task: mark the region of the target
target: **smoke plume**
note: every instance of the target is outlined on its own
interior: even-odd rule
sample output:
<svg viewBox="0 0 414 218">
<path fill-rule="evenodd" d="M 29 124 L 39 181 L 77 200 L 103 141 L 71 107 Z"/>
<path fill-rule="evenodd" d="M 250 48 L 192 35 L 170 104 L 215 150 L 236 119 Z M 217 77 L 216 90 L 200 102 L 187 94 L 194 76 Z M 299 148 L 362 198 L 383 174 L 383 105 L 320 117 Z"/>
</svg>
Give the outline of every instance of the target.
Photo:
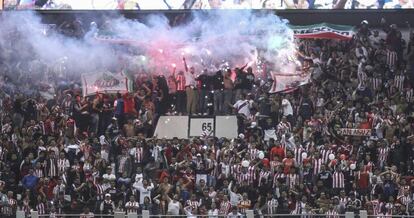
<svg viewBox="0 0 414 218">
<path fill-rule="evenodd" d="M 90 24 L 83 24 L 86 34 L 81 38 L 68 37 L 53 30 L 41 22 L 41 18 L 33 12 L 17 12 L 3 13 L 0 19 L 0 47 L 2 51 L 0 58 L 7 65 L 13 65 L 20 64 L 23 71 L 30 73 L 48 68 L 48 71 L 65 71 L 76 74 L 87 73 L 106 69 L 117 70 L 123 69 L 134 73 L 169 74 L 175 66 L 177 71 L 184 69 L 181 58 L 185 57 L 189 66 L 193 66 L 198 73 L 204 70 L 211 72 L 228 67 L 239 67 L 247 64 L 253 67 L 253 71 L 261 73 L 261 63 L 268 62 L 274 71 L 290 73 L 296 68 L 292 60 L 294 49 L 293 33 L 289 28 L 286 21 L 269 12 L 257 12 L 238 10 L 236 11 L 194 11 L 190 20 L 178 25 L 170 26 L 170 21 L 163 15 L 156 14 L 147 16 L 144 20 L 139 21 L 124 18 L 121 15 L 117 18 L 99 22 L 102 25 Z"/>
</svg>

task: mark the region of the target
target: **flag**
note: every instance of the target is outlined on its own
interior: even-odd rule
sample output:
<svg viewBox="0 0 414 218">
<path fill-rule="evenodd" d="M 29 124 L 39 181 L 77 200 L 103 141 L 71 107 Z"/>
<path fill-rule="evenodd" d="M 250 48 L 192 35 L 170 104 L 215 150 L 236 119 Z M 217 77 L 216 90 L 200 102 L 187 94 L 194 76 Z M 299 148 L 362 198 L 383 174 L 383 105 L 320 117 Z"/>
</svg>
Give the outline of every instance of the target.
<svg viewBox="0 0 414 218">
<path fill-rule="evenodd" d="M 338 25 L 326 23 L 321 23 L 319 24 L 310 25 L 304 26 L 296 26 L 292 25 L 288 26 L 293 30 L 295 38 L 311 38 L 332 39 L 348 40 L 352 39 L 352 38 L 355 33 L 354 27 L 352 26 L 342 25 Z"/>
<path fill-rule="evenodd" d="M 303 73 L 299 71 L 293 74 L 286 74 L 276 73 L 274 72 L 271 74 L 273 82 L 270 91 L 269 89 L 269 93 L 284 92 L 290 92 L 296 90 L 298 87 L 306 84 L 309 83 L 311 73 Z"/>
</svg>

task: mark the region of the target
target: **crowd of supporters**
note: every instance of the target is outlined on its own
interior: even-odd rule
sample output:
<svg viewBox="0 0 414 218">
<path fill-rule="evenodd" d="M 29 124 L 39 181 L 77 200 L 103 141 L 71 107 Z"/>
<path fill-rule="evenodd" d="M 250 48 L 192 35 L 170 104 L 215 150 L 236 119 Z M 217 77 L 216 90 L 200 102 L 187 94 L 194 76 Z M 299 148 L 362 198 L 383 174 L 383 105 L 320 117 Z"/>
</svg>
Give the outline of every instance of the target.
<svg viewBox="0 0 414 218">
<path fill-rule="evenodd" d="M 414 162 L 414 110 L 413 106 L 414 62 L 414 39 L 412 34 L 405 40 L 395 25 L 388 26 L 383 20 L 384 29 L 371 30 L 366 22 L 362 23 L 353 39 L 349 41 L 322 39 L 298 40 L 298 56 L 303 64 L 303 70 L 312 72 L 312 82 L 289 92 L 271 94 L 267 92 L 272 81 L 259 80 L 251 68 L 241 67 L 215 73 L 202 73 L 197 69 L 185 69 L 170 77 L 156 76 L 137 77 L 135 93 L 111 95 L 98 94 L 92 97 L 83 97 L 79 83 L 76 79 L 65 81 L 58 77 L 54 78 L 55 84 L 45 84 L 35 78 L 44 78 L 40 72 L 26 73 L 24 63 L 8 65 L 2 54 L 6 51 L 13 54 L 13 47 L 3 47 L 0 54 L 1 89 L 0 186 L 0 208 L 2 217 L 13 217 L 17 209 L 29 214 L 32 209 L 42 214 L 82 214 L 86 217 L 96 214 L 111 214 L 117 211 L 141 213 L 145 209 L 152 215 L 164 214 L 173 216 L 181 214 L 190 217 L 201 215 L 238 217 L 251 209 L 256 215 L 277 214 L 325 214 L 335 218 L 347 211 L 358 213 L 362 208 L 372 215 L 403 215 L 414 214 Z M 159 115 L 201 115 L 233 114 L 238 117 L 238 137 L 233 139 L 204 136 L 190 139 L 163 139 L 152 135 Z M 359 129 L 370 134 L 345 135 L 341 129 Z"/>
</svg>

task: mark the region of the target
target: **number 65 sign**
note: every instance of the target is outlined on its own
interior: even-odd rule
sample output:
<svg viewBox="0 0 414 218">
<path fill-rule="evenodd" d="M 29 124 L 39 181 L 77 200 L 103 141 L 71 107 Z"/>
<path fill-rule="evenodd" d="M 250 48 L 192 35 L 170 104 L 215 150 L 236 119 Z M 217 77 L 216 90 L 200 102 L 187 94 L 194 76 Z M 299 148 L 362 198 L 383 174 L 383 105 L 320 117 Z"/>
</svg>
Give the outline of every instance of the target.
<svg viewBox="0 0 414 218">
<path fill-rule="evenodd" d="M 207 133 L 207 135 L 212 136 L 216 135 L 215 134 L 215 118 L 211 117 L 212 118 L 206 117 L 190 117 L 189 122 L 189 128 L 188 137 L 199 137 Z"/>
</svg>

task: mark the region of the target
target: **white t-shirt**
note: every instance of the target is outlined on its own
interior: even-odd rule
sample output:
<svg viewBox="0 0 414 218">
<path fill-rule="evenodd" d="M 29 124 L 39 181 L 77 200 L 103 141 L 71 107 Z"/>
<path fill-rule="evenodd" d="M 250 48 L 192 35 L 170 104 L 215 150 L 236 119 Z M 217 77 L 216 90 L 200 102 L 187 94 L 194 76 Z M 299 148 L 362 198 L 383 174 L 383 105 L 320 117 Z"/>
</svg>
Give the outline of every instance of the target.
<svg viewBox="0 0 414 218">
<path fill-rule="evenodd" d="M 180 204 L 177 200 L 177 202 L 173 202 L 172 199 L 168 204 L 168 208 L 167 213 L 170 215 L 179 215 L 180 208 Z"/>
<path fill-rule="evenodd" d="M 232 106 L 237 110 L 239 114 L 243 114 L 247 117 L 250 117 L 250 114 L 251 102 L 250 102 L 247 100 L 239 100 Z"/>
<path fill-rule="evenodd" d="M 195 88 L 196 84 L 197 84 L 195 79 L 195 75 L 189 72 L 184 72 L 185 82 L 185 86 L 194 86 Z"/>
<path fill-rule="evenodd" d="M 212 209 L 208 210 L 208 216 L 209 218 L 218 217 L 218 213 L 220 211 L 217 209 Z"/>
<path fill-rule="evenodd" d="M 283 99 L 282 102 L 283 110 L 283 114 L 284 116 L 293 115 L 293 109 L 291 104 L 289 100 L 285 99 Z"/>
</svg>

